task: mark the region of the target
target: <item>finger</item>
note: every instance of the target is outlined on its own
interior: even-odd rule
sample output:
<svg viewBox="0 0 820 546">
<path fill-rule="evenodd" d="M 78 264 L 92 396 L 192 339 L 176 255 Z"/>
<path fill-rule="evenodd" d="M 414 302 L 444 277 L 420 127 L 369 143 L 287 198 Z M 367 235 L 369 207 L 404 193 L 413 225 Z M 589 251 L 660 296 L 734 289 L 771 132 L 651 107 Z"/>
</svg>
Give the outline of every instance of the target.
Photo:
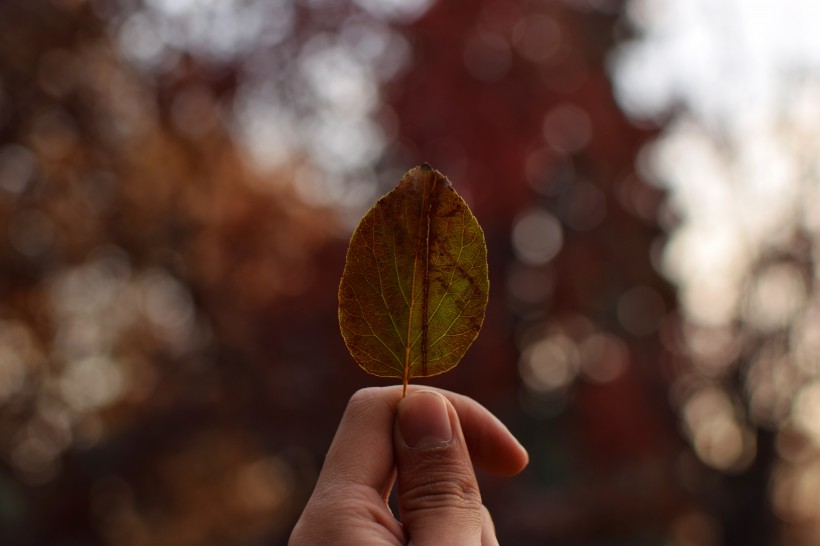
<svg viewBox="0 0 820 546">
<path fill-rule="evenodd" d="M 395 409 L 401 397 L 401 386 L 362 389 L 354 394 L 348 404 L 327 456 L 317 488 L 324 482 L 330 484 L 356 484 L 371 487 L 385 496 L 389 494 L 393 480 L 392 434 Z M 469 397 L 441 389 L 412 386 L 407 391 L 432 390 L 444 395 L 452 404 L 458 415 L 472 460 L 479 467 L 493 474 L 507 476 L 516 474 L 526 466 L 529 460 L 527 452 L 502 423 L 485 408 Z"/>
<path fill-rule="evenodd" d="M 529 459 L 527 451 L 498 419 L 484 407 L 469 397 L 441 389 L 429 387 L 411 387 L 410 392 L 418 390 L 433 390 L 445 396 L 454 406 L 458 415 L 472 460 L 479 467 L 495 475 L 510 476 L 517 474 L 527 466 Z"/>
<path fill-rule="evenodd" d="M 486 506 L 482 506 L 482 523 L 481 546 L 500 546 L 496 536 L 494 524 L 491 516 Z"/>
<path fill-rule="evenodd" d="M 392 436 L 395 407 L 401 397 L 401 389 L 381 388 L 368 388 L 357 391 L 350 399 L 327 455 L 316 488 L 338 486 L 341 490 L 350 485 L 357 485 L 371 488 L 384 496 L 388 495 L 392 486 L 394 470 Z"/>
<path fill-rule="evenodd" d="M 312 494 L 291 536 L 291 544 L 327 544 L 339 542 L 339 529 L 348 528 L 352 525 L 367 526 L 375 524 L 375 530 L 385 530 L 395 539 L 404 544 L 404 534 L 400 523 L 393 517 L 385 500 L 394 480 L 394 471 L 392 436 L 395 405 L 402 394 L 397 390 L 393 392 L 380 389 L 362 389 L 352 396 L 345 411 Z"/>
<path fill-rule="evenodd" d="M 413 544 L 419 546 L 438 544 L 480 544 L 483 525 L 483 511 L 480 494 L 467 446 L 455 407 L 442 395 L 431 390 L 415 390 L 397 404 L 394 447 L 398 477 L 398 500 L 400 515 L 406 532 Z"/>
</svg>

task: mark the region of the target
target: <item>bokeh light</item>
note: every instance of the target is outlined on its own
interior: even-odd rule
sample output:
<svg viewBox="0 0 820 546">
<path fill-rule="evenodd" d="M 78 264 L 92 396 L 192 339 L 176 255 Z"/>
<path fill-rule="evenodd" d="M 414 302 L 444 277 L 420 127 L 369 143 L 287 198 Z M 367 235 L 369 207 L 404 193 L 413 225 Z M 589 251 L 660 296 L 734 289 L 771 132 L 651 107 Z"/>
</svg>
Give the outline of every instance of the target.
<svg viewBox="0 0 820 546">
<path fill-rule="evenodd" d="M 563 232 L 560 222 L 547 211 L 537 209 L 523 213 L 516 221 L 512 231 L 512 237 L 514 248 L 519 259 L 523 262 L 530 265 L 538 265 L 547 263 L 557 255 L 563 243 Z"/>
</svg>

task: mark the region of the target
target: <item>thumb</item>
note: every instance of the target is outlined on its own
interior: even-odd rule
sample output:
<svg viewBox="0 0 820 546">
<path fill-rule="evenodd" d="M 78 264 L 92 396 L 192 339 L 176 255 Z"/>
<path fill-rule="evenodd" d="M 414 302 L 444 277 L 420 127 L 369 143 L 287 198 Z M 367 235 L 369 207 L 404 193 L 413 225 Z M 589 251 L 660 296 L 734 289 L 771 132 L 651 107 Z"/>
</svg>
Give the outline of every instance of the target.
<svg viewBox="0 0 820 546">
<path fill-rule="evenodd" d="M 397 468 L 399 512 L 406 532 L 414 546 L 461 544 L 481 544 L 483 509 L 479 490 L 457 413 L 447 398 L 433 391 L 414 391 L 398 403 L 394 431 L 394 450 Z"/>
</svg>

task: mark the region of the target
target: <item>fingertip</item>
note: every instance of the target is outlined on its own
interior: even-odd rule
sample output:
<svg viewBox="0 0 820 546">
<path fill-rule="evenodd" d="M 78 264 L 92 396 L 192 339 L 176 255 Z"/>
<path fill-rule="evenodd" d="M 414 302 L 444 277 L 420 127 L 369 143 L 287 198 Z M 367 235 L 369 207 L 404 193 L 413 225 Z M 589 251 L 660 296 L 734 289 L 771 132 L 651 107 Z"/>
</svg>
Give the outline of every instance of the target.
<svg viewBox="0 0 820 546">
<path fill-rule="evenodd" d="M 510 470 L 507 476 L 512 476 L 517 474 L 524 470 L 529 465 L 530 459 L 528 451 L 524 447 L 517 439 L 513 438 L 516 444 L 516 458 L 510 466 Z"/>
<path fill-rule="evenodd" d="M 469 411 L 464 411 L 464 418 L 462 422 L 470 451 L 477 465 L 490 473 L 501 476 L 512 476 L 517 474 L 529 464 L 529 455 L 526 449 L 501 421 L 484 407 L 474 403 Z"/>
<path fill-rule="evenodd" d="M 425 390 L 418 390 L 410 393 L 397 404 L 396 417 L 400 437 L 406 446 L 412 449 L 427 449 L 440 447 L 449 444 L 453 439 L 453 426 L 450 413 L 452 407 L 445 397 L 433 391 Z"/>
<path fill-rule="evenodd" d="M 529 465 L 530 459 L 528 451 L 512 433 L 508 431 L 509 435 L 513 442 L 513 455 L 511 458 L 510 471 L 510 475 L 514 475 L 519 473 Z"/>
<path fill-rule="evenodd" d="M 513 442 L 505 448 L 496 449 L 494 453 L 485 455 L 482 467 L 493 474 L 504 477 L 509 477 L 517 475 L 527 467 L 530 459 L 528 453 L 524 447 L 513 438 Z"/>
</svg>

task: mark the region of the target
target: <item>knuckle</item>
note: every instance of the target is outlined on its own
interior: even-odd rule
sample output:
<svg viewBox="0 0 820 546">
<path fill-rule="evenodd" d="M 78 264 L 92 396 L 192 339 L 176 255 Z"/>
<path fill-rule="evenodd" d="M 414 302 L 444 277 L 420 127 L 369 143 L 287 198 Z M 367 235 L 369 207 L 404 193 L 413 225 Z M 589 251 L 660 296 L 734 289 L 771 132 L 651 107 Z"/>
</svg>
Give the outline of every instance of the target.
<svg viewBox="0 0 820 546">
<path fill-rule="evenodd" d="M 358 390 L 349 399 L 345 413 L 355 419 L 361 418 L 375 411 L 385 408 L 392 412 L 389 401 L 385 396 L 384 390 L 376 387 L 371 387 Z"/>
<path fill-rule="evenodd" d="M 437 479 L 409 484 L 403 491 L 401 495 L 401 505 L 407 509 L 413 511 L 420 511 L 433 510 L 445 508 L 462 510 L 474 513 L 476 518 L 480 520 L 482 513 L 482 505 L 480 492 L 473 478 L 465 470 L 452 471 L 442 475 L 442 479 Z"/>
<path fill-rule="evenodd" d="M 358 390 L 351 396 L 347 403 L 347 407 L 344 412 L 355 420 L 361 418 L 366 415 L 370 415 L 375 411 L 385 411 L 391 415 L 393 414 L 395 404 L 399 401 L 398 392 L 394 389 L 392 392 L 389 387 L 368 387 Z"/>
<path fill-rule="evenodd" d="M 368 407 L 374 404 L 383 404 L 390 407 L 391 402 L 398 391 L 389 387 L 368 387 L 357 390 L 351 397 L 348 403 L 348 409 L 360 407 Z M 394 402 L 398 401 L 397 395 Z"/>
<path fill-rule="evenodd" d="M 358 389 L 351 397 L 349 401 L 348 405 L 352 406 L 356 405 L 365 404 L 374 399 L 377 393 L 376 388 L 372 387 Z"/>
</svg>

